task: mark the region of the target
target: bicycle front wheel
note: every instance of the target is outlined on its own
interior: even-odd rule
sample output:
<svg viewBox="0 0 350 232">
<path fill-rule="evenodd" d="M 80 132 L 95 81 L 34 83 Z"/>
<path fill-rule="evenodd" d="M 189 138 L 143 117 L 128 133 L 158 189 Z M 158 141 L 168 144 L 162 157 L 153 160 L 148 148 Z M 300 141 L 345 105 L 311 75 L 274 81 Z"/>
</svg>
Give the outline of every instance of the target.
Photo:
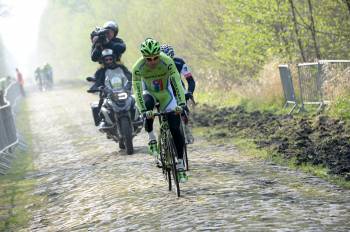
<svg viewBox="0 0 350 232">
<path fill-rule="evenodd" d="M 167 151 L 165 150 L 160 136 L 159 137 L 159 143 L 160 159 L 162 167 L 162 172 L 165 178 L 165 179 L 168 183 L 168 188 L 170 192 L 172 190 L 171 175 L 171 169 L 168 164 L 166 155 Z"/>
</svg>

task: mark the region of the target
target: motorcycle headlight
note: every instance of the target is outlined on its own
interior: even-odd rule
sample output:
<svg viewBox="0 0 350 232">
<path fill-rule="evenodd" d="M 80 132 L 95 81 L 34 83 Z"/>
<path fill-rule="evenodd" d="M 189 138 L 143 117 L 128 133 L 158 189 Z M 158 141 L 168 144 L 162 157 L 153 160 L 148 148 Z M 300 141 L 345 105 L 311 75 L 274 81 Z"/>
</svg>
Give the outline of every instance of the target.
<svg viewBox="0 0 350 232">
<path fill-rule="evenodd" d="M 118 93 L 118 98 L 119 100 L 123 100 L 127 99 L 127 93 L 123 92 L 122 93 Z"/>
<path fill-rule="evenodd" d="M 123 100 L 127 99 L 127 93 L 123 92 L 116 92 L 111 94 L 112 98 L 114 101 Z"/>
</svg>

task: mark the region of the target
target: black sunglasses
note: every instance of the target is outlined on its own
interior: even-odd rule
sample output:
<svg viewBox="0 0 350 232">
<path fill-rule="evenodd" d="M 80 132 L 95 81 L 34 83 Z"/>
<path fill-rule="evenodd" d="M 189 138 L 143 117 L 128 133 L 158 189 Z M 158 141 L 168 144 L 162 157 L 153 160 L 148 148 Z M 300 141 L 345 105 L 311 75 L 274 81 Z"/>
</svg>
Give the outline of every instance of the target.
<svg viewBox="0 0 350 232">
<path fill-rule="evenodd" d="M 147 57 L 146 60 L 150 62 L 153 61 L 155 61 L 159 59 L 159 56 L 156 56 L 152 57 Z"/>
</svg>

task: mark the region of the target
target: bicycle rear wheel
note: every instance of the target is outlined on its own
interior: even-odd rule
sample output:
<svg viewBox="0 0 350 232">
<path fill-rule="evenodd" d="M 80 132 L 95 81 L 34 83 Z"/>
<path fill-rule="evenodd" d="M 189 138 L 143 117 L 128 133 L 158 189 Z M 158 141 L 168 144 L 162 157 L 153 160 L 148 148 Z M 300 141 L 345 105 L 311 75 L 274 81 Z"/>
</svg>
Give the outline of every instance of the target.
<svg viewBox="0 0 350 232">
<path fill-rule="evenodd" d="M 169 151 L 168 155 L 170 156 L 169 158 L 169 162 L 171 162 L 171 171 L 173 176 L 174 184 L 176 188 L 176 192 L 178 197 L 180 197 L 180 189 L 178 177 L 178 173 L 176 168 L 176 164 L 175 157 L 177 157 L 177 153 L 173 138 L 172 137 L 170 133 L 169 131 L 168 138 L 169 147 L 168 145 Z"/>
<path fill-rule="evenodd" d="M 187 150 L 187 146 L 185 143 L 184 147 L 184 151 L 183 158 L 185 166 L 186 171 L 189 171 L 189 164 Z"/>
</svg>

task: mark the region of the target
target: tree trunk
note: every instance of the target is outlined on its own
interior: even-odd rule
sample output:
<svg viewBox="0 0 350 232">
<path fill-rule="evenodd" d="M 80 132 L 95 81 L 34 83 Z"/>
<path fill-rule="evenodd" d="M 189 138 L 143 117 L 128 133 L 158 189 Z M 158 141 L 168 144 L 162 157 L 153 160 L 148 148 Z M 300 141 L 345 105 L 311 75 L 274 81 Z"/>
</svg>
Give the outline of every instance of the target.
<svg viewBox="0 0 350 232">
<path fill-rule="evenodd" d="M 348 8 L 349 14 L 350 16 L 350 0 L 344 0 L 344 1 Z"/>
<path fill-rule="evenodd" d="M 310 19 L 311 25 L 310 24 L 311 33 L 313 41 L 316 54 L 316 57 L 319 61 L 321 58 L 321 56 L 318 44 L 317 43 L 316 33 L 314 20 L 313 15 L 311 0 L 308 0 L 309 11 L 310 15 Z"/>
<path fill-rule="evenodd" d="M 299 31 L 296 18 L 295 9 L 294 5 L 293 0 L 289 0 L 290 5 L 291 7 L 293 19 L 295 33 L 297 38 L 297 42 L 299 47 L 300 52 L 303 62 L 306 62 L 306 59 L 301 39 L 299 35 Z"/>
<path fill-rule="evenodd" d="M 287 56 L 290 63 L 292 63 L 292 54 L 290 48 L 290 44 L 288 40 L 285 35 L 285 32 L 288 30 L 286 25 L 283 22 L 283 21 L 280 16 L 281 16 L 282 12 L 281 13 L 280 6 L 281 2 L 278 0 L 276 0 L 277 10 L 277 14 L 278 20 L 275 24 L 274 27 L 276 35 L 280 44 L 283 44 L 283 49 L 281 48 L 280 50 Z"/>
</svg>

